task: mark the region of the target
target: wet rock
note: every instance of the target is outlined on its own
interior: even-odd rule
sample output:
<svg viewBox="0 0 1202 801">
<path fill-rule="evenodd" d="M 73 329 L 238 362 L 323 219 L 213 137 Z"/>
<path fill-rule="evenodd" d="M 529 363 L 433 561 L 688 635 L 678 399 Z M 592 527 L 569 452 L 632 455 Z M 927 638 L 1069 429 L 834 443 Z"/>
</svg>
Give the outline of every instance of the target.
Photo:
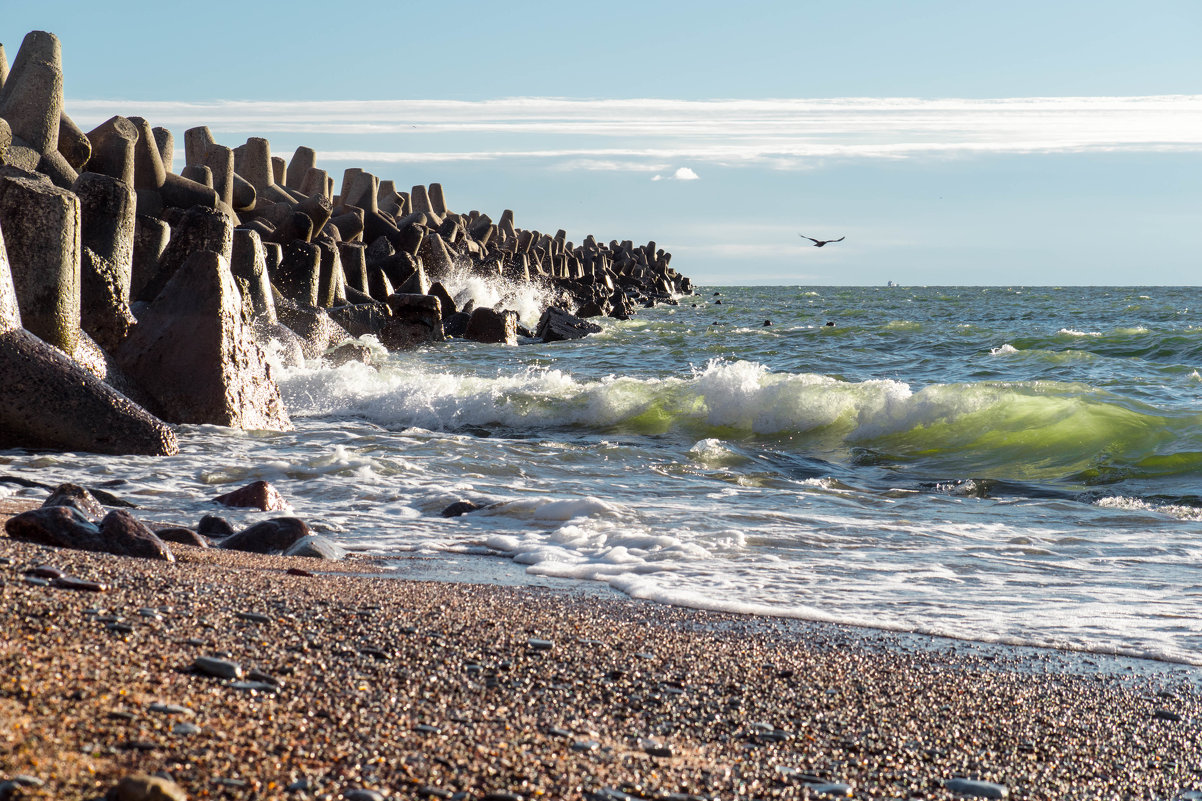
<svg viewBox="0 0 1202 801">
<path fill-rule="evenodd" d="M 124 509 L 118 509 L 108 513 L 100 523 L 99 532 L 104 544 L 103 550 L 120 555 L 133 556 L 174 562 L 175 558 L 167 546 L 155 533 Z"/>
<path fill-rule="evenodd" d="M 71 506 L 87 519 L 98 522 L 106 515 L 105 511 L 101 504 L 86 488 L 70 483 L 66 483 L 58 486 L 43 503 L 42 507 L 61 506 Z"/>
<path fill-rule="evenodd" d="M 335 367 L 353 363 L 372 365 L 372 356 L 371 349 L 366 346 L 356 342 L 351 342 L 339 346 L 323 356 L 323 360 Z"/>
<path fill-rule="evenodd" d="M 300 304 L 278 295 L 275 299 L 278 320 L 298 337 L 305 358 L 320 358 L 329 348 L 349 339 L 349 334 L 329 314 L 326 310 L 310 305 Z"/>
<path fill-rule="evenodd" d="M 320 559 L 332 561 L 340 561 L 346 557 L 346 551 L 332 540 L 324 536 L 311 534 L 302 538 L 291 545 L 283 552 L 283 556 L 293 556 Z"/>
<path fill-rule="evenodd" d="M 432 342 L 443 341 L 445 337 L 443 331 L 441 305 L 439 299 L 433 296 L 421 294 L 399 294 L 395 293 L 388 296 L 387 303 L 393 317 L 380 332 L 380 342 L 390 350 L 407 350 Z"/>
<path fill-rule="evenodd" d="M 561 309 L 550 307 L 543 312 L 534 335 L 544 342 L 550 342 L 580 339 L 591 333 L 598 333 L 603 330 L 600 326 L 586 321 Z"/>
<path fill-rule="evenodd" d="M 228 537 L 220 542 L 219 547 L 232 550 L 238 550 L 256 553 L 281 553 L 311 533 L 304 521 L 294 517 L 282 517 L 263 521 Z"/>
<path fill-rule="evenodd" d="M 180 527 L 168 527 L 159 529 L 155 532 L 164 542 L 181 544 L 196 547 L 205 548 L 209 547 L 208 541 L 196 532 L 191 529 Z"/>
<path fill-rule="evenodd" d="M 268 482 L 260 480 L 212 499 L 216 502 L 229 507 L 253 508 L 265 511 L 291 511 L 292 508 L 274 486 Z"/>
<path fill-rule="evenodd" d="M 236 532 L 231 524 L 223 518 L 215 515 L 205 515 L 200 519 L 197 529 L 197 533 L 203 536 L 219 539 L 227 537 Z"/>
<path fill-rule="evenodd" d="M 107 515 L 99 526 L 88 520 L 71 506 L 55 506 L 36 509 L 10 518 L 5 525 L 8 535 L 13 539 L 50 546 L 174 561 L 173 556 L 162 541 L 124 510 L 115 510 Z"/>
<path fill-rule="evenodd" d="M 498 311 L 488 308 L 476 308 L 471 313 L 467 328 L 463 335 L 465 339 L 482 343 L 493 344 L 516 345 L 518 318 L 516 313 L 512 311 Z"/>
<path fill-rule="evenodd" d="M 478 505 L 469 501 L 458 501 L 447 506 L 440 514 L 445 518 L 455 517 L 470 513 L 482 508 Z"/>
</svg>

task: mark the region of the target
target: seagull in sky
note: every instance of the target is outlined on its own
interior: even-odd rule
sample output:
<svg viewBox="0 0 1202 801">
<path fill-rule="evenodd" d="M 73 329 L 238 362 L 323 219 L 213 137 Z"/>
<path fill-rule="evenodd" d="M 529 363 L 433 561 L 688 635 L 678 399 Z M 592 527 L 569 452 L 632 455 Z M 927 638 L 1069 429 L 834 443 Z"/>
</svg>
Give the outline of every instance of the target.
<svg viewBox="0 0 1202 801">
<path fill-rule="evenodd" d="M 814 246 L 820 248 L 827 244 L 844 241 L 845 236 L 838 238 L 840 239 L 826 240 L 821 240 L 812 238 L 802 234 L 798 234 L 803 238 L 807 239 L 814 243 Z"/>
</svg>

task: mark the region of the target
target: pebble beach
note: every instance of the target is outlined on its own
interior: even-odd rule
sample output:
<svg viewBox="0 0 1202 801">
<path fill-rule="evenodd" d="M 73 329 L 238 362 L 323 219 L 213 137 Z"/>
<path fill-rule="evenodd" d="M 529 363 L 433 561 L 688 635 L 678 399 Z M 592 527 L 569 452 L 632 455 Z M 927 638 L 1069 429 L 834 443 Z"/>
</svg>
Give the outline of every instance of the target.
<svg viewBox="0 0 1202 801">
<path fill-rule="evenodd" d="M 370 558 L 331 563 L 179 546 L 173 563 L 40 547 L 0 538 L 0 612 L 6 622 L 0 645 L 0 797 L 75 799 L 109 797 L 268 798 L 646 799 L 835 798 L 1185 799 L 1202 797 L 1197 671 L 1161 663 L 1122 662 L 1036 649 L 1006 649 L 835 626 L 704 612 L 629 600 L 584 590 L 405 580 L 378 575 Z"/>
</svg>

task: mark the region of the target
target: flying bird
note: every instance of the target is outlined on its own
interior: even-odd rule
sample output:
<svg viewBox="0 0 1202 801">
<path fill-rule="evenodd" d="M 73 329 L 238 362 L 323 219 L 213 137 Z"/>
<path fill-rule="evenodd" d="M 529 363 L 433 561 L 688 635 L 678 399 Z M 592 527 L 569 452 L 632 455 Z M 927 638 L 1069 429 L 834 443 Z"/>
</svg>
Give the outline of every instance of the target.
<svg viewBox="0 0 1202 801">
<path fill-rule="evenodd" d="M 840 239 L 826 240 L 821 240 L 812 238 L 805 235 L 799 234 L 802 238 L 808 239 L 813 242 L 815 247 L 822 247 L 827 244 L 844 241 L 845 236 L 838 238 Z"/>
</svg>

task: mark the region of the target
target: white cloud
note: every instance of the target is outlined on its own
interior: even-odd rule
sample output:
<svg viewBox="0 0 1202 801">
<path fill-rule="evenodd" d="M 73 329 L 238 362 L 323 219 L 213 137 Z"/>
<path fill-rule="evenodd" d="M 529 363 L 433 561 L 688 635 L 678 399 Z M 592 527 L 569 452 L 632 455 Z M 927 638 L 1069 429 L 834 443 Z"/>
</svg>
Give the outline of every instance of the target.
<svg viewBox="0 0 1202 801">
<path fill-rule="evenodd" d="M 511 98 L 478 102 L 439 100 L 257 102 L 236 100 L 196 103 L 168 101 L 68 100 L 67 110 L 86 131 L 116 113 L 144 116 L 154 124 L 174 129 L 179 143 L 183 128 L 209 125 L 218 141 L 235 144 L 251 135 L 318 147 L 319 157 L 360 162 L 409 163 L 524 159 L 541 161 L 556 169 L 652 172 L 665 179 L 666 164 L 686 162 L 714 166 L 756 166 L 785 170 L 806 169 L 830 159 L 914 159 L 998 153 L 1202 152 L 1202 95 L 970 99 L 871 98 L 731 100 L 690 101 L 654 99 L 600 100 L 552 98 Z M 696 180 L 692 168 L 679 168 L 670 178 Z M 322 151 L 315 138 L 335 143 L 336 151 Z"/>
<path fill-rule="evenodd" d="M 680 167 L 674 171 L 671 175 L 666 176 L 661 174 L 657 174 L 651 178 L 652 181 L 672 180 L 677 181 L 688 181 L 697 180 L 701 177 L 689 167 Z"/>
</svg>

